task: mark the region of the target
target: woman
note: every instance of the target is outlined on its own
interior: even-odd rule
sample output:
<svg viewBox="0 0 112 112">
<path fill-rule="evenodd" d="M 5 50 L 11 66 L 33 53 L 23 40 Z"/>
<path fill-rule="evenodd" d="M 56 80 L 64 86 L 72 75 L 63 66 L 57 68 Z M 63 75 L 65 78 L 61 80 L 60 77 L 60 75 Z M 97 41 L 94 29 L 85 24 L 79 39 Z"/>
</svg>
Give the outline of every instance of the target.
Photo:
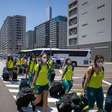
<svg viewBox="0 0 112 112">
<path fill-rule="evenodd" d="M 12 56 L 8 56 L 7 58 L 6 65 L 7 70 L 10 72 L 10 78 L 12 78 L 14 65 L 13 58 Z"/>
<path fill-rule="evenodd" d="M 32 55 L 29 62 L 27 71 L 26 75 L 26 79 L 28 77 L 28 81 L 30 86 L 32 86 L 33 79 L 34 75 L 34 69 L 37 63 L 36 58 L 34 55 Z M 27 76 L 27 75 L 28 75 L 29 76 Z"/>
<path fill-rule="evenodd" d="M 43 101 L 43 111 L 41 112 L 47 112 L 48 110 L 47 111 L 48 107 L 48 92 L 49 86 L 48 73 L 48 69 L 49 71 L 47 63 L 48 57 L 47 59 L 47 54 L 43 53 L 45 54 L 42 54 L 41 59 L 41 64 L 37 64 L 37 69 L 36 67 L 33 83 L 34 89 L 36 96 L 36 100 L 34 101 L 34 105 L 38 104 L 42 99 Z"/>
<path fill-rule="evenodd" d="M 48 62 L 47 61 L 49 68 L 49 74 L 48 72 L 49 76 L 48 74 L 49 81 L 49 85 L 50 84 L 54 81 L 55 75 L 54 65 L 54 61 L 49 57 Z"/>
<path fill-rule="evenodd" d="M 98 112 L 102 112 L 103 110 L 103 106 L 104 96 L 102 86 L 102 81 L 104 77 L 104 68 L 103 66 L 104 60 L 103 56 L 97 55 L 96 55 L 94 60 L 94 64 L 88 68 L 86 75 L 86 79 L 84 85 L 84 89 L 88 90 L 87 91 L 87 95 L 89 108 L 90 110 L 94 108 L 94 105 L 95 101 L 96 101 L 98 109 Z"/>
<path fill-rule="evenodd" d="M 72 79 L 74 68 L 73 70 L 71 59 L 69 58 L 68 57 L 65 61 L 65 66 L 64 67 L 63 74 L 62 78 L 64 87 L 65 89 L 65 93 L 68 93 L 72 87 Z"/>
<path fill-rule="evenodd" d="M 24 58 L 23 60 L 22 56 L 20 56 L 17 61 L 16 64 L 18 71 L 17 69 L 18 73 L 19 74 L 23 74 L 23 70 Z"/>
</svg>

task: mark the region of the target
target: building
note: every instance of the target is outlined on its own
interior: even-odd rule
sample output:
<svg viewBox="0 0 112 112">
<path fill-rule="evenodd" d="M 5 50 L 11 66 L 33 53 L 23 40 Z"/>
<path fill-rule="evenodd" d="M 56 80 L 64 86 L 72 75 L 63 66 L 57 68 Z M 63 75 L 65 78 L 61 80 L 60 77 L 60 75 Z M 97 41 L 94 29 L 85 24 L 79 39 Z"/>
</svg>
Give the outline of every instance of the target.
<svg viewBox="0 0 112 112">
<path fill-rule="evenodd" d="M 67 18 L 62 16 L 57 16 L 59 17 L 56 17 L 39 25 L 40 26 L 35 27 L 35 32 L 36 40 L 35 47 L 40 48 L 45 47 L 60 48 L 64 48 L 66 47 L 67 39 Z"/>
<path fill-rule="evenodd" d="M 95 54 L 100 54 L 104 56 L 106 61 L 112 61 L 112 1 L 110 0 L 69 0 L 68 9 L 68 31 L 67 45 L 72 48 L 90 48 L 92 51 L 92 56 L 97 55 Z"/>
<path fill-rule="evenodd" d="M 47 42 L 47 38 L 49 41 L 49 21 L 48 21 L 46 22 L 45 22 L 36 27 L 35 28 L 35 35 L 36 39 L 34 40 L 36 40 L 35 47 L 38 48 L 43 48 L 48 46 L 49 42 Z M 47 26 L 48 24 L 48 28 Z"/>
<path fill-rule="evenodd" d="M 71 48 L 77 47 L 78 41 L 78 4 L 77 0 L 69 0 L 68 9 L 68 18 L 67 27 L 68 25 L 67 30 L 68 28 L 67 33 L 67 46 Z"/>
<path fill-rule="evenodd" d="M 27 31 L 26 34 L 24 44 L 24 49 L 33 49 L 34 47 L 34 31 Z"/>
<path fill-rule="evenodd" d="M 57 16 L 59 17 L 53 18 L 50 22 L 50 47 L 55 48 L 66 48 L 67 38 L 67 18 L 62 16 Z"/>
<path fill-rule="evenodd" d="M 0 30 L 0 40 L 1 44 L 0 42 L 1 47 L 0 48 L 1 48 L 1 52 L 5 54 L 8 54 L 15 53 L 21 50 L 22 48 L 23 50 L 23 44 L 25 36 L 26 28 L 26 18 L 25 16 L 21 16 L 17 15 L 15 16 L 8 16 L 5 20 Z"/>
</svg>

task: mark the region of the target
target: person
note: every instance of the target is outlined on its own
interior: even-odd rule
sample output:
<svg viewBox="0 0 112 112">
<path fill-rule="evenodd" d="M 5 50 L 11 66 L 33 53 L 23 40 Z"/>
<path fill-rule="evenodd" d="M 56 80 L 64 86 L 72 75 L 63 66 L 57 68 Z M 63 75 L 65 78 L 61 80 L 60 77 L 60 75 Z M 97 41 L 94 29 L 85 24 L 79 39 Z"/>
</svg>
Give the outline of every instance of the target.
<svg viewBox="0 0 112 112">
<path fill-rule="evenodd" d="M 13 58 L 12 56 L 8 56 L 7 59 L 6 63 L 6 67 L 10 74 L 10 78 L 12 78 L 14 65 Z"/>
<path fill-rule="evenodd" d="M 89 110 L 92 110 L 94 107 L 95 100 L 96 101 L 98 109 L 98 112 L 103 112 L 103 106 L 104 96 L 102 87 L 102 83 L 104 76 L 104 69 L 103 65 L 104 61 L 104 57 L 100 55 L 96 55 L 94 60 L 94 64 L 89 67 L 86 73 L 86 77 L 84 85 L 84 90 L 86 90 L 88 102 L 89 108 Z"/>
<path fill-rule="evenodd" d="M 34 93 L 36 94 L 36 98 L 34 102 L 34 105 L 38 104 L 39 102 L 43 100 L 43 111 L 41 112 L 47 112 L 48 108 L 48 92 L 49 86 L 48 73 L 49 69 L 47 64 L 47 60 L 48 60 L 47 54 L 43 53 L 45 54 L 42 54 L 41 59 L 41 63 L 36 65 L 38 66 L 35 68 L 35 73 L 32 85 L 34 86 Z"/>
<path fill-rule="evenodd" d="M 67 58 L 65 61 L 64 70 L 63 68 L 63 72 L 62 75 L 63 73 L 62 78 L 63 84 L 65 89 L 65 93 L 68 93 L 72 87 L 72 79 L 74 68 L 72 67 L 72 63 L 70 58 Z"/>
<path fill-rule="evenodd" d="M 28 82 L 31 87 L 32 85 L 32 83 L 34 75 L 34 69 L 37 63 L 36 58 L 36 56 L 35 55 L 31 55 L 28 65 L 26 76 L 26 80 L 28 77 Z"/>
<path fill-rule="evenodd" d="M 23 57 L 21 56 L 19 56 L 19 57 L 16 62 L 16 63 L 18 74 L 23 74 L 23 66 L 25 62 Z"/>
<path fill-rule="evenodd" d="M 55 76 L 54 63 L 53 58 L 52 60 L 49 56 L 48 63 L 47 61 L 49 68 L 49 73 L 48 71 L 49 75 L 48 76 L 49 80 L 49 84 L 51 84 L 54 80 Z"/>
<path fill-rule="evenodd" d="M 23 66 L 23 71 L 26 76 L 27 68 L 27 63 L 28 59 L 27 61 L 27 56 L 24 56 L 23 61 L 24 59 Z"/>
</svg>

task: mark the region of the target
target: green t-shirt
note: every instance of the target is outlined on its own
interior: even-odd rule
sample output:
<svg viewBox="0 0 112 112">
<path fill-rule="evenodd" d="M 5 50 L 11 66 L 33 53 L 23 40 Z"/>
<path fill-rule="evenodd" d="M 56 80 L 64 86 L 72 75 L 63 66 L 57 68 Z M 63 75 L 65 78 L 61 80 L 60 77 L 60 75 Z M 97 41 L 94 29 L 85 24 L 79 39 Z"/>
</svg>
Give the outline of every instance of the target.
<svg viewBox="0 0 112 112">
<path fill-rule="evenodd" d="M 104 71 L 102 69 L 97 75 L 96 72 L 93 73 L 91 78 L 87 85 L 87 87 L 98 88 L 102 87 L 102 81 L 104 77 Z"/>
<path fill-rule="evenodd" d="M 36 85 L 43 85 L 41 86 L 48 84 L 48 69 L 47 64 L 41 64 L 41 66 L 40 64 L 41 68 L 38 75 L 36 82 Z M 35 73 L 38 73 L 39 65 L 39 63 L 36 68 L 35 66 Z"/>
<path fill-rule="evenodd" d="M 34 68 L 36 64 L 34 61 L 30 61 L 29 64 L 29 72 L 33 72 Z"/>
<path fill-rule="evenodd" d="M 13 68 L 14 64 L 12 60 L 9 60 L 7 63 L 7 68 Z"/>
<path fill-rule="evenodd" d="M 66 74 L 65 72 L 63 79 L 66 80 L 72 80 L 73 73 L 73 69 L 71 65 L 67 66 L 65 66 L 64 69 L 64 73 L 66 70 Z"/>
</svg>

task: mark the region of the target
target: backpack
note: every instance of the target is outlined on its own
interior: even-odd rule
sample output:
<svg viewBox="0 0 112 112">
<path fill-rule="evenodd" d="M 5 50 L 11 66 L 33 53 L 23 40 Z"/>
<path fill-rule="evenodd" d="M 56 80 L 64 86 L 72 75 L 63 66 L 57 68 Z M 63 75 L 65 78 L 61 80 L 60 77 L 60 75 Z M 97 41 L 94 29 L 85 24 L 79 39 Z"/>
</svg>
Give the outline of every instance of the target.
<svg viewBox="0 0 112 112">
<path fill-rule="evenodd" d="M 68 93 L 70 94 L 65 94 L 57 103 L 56 101 L 56 106 L 59 112 L 72 112 L 70 111 L 77 112 L 81 112 L 79 105 L 80 103 L 80 97 L 75 93 Z M 75 111 L 73 111 L 73 110 L 74 110 Z"/>
<path fill-rule="evenodd" d="M 86 73 L 85 73 L 83 78 L 82 81 L 82 88 L 84 88 L 84 86 L 86 78 Z M 90 79 L 88 80 L 91 80 L 91 78 L 94 72 L 93 65 L 92 68 L 90 76 Z M 104 71 L 104 67 L 102 67 L 103 72 Z"/>
<path fill-rule="evenodd" d="M 112 96 L 112 85 L 111 85 L 108 90 L 107 93 L 108 96 Z"/>
<path fill-rule="evenodd" d="M 32 103 L 34 100 L 34 95 L 31 88 L 29 87 L 25 87 L 21 89 L 17 95 L 16 106 L 17 104 L 17 110 L 20 112 L 24 112 L 24 109 L 21 107 L 28 107 L 28 106 L 30 103 L 31 101 L 32 109 L 33 111 L 33 103 Z"/>
<path fill-rule="evenodd" d="M 51 97 L 58 98 L 62 97 L 65 93 L 64 87 L 63 86 L 62 81 L 54 81 L 51 85 L 49 91 Z"/>
<path fill-rule="evenodd" d="M 111 112 L 112 110 L 112 85 L 111 85 L 108 90 L 107 93 L 105 100 L 105 107 L 104 107 L 106 112 Z"/>
</svg>

